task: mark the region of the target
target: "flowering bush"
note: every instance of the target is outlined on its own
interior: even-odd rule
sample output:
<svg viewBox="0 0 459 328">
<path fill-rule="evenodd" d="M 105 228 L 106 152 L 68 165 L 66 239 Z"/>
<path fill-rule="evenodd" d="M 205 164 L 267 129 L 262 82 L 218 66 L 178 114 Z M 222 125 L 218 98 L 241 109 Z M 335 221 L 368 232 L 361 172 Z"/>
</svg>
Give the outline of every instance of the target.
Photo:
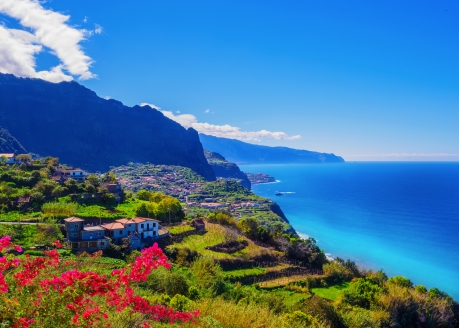
<svg viewBox="0 0 459 328">
<path fill-rule="evenodd" d="M 109 316 L 116 312 L 129 311 L 133 314 L 141 315 L 144 319 L 141 327 L 149 327 L 149 323 L 153 321 L 173 323 L 180 323 L 192 321 L 199 315 L 198 311 L 189 313 L 179 312 L 161 305 L 151 304 L 144 298 L 135 293 L 136 284 L 147 280 L 148 275 L 160 266 L 169 269 L 170 265 L 162 251 L 155 243 L 152 247 L 144 249 L 138 257 L 130 264 L 119 270 L 114 270 L 109 274 L 101 274 L 88 267 L 88 259 L 76 258 L 70 258 L 61 259 L 56 249 L 44 251 L 44 257 L 32 257 L 28 255 L 18 258 L 11 254 L 0 257 L 0 323 L 8 323 L 15 327 L 57 327 L 61 326 L 70 327 L 110 327 Z M 0 238 L 0 253 L 6 253 L 12 249 L 22 252 L 21 248 L 12 244 L 10 236 Z M 101 252 L 91 256 L 94 264 Z M 60 243 L 56 240 L 55 247 L 61 247 Z"/>
</svg>

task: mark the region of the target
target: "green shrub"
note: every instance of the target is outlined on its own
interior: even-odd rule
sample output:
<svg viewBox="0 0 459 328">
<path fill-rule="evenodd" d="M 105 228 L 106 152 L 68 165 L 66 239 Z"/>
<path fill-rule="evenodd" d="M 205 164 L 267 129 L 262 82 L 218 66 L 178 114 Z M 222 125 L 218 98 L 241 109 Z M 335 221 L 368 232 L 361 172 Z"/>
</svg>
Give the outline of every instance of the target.
<svg viewBox="0 0 459 328">
<path fill-rule="evenodd" d="M 65 249 L 59 249 L 58 252 L 59 253 L 61 257 L 72 257 L 76 256 L 69 250 Z"/>
<path fill-rule="evenodd" d="M 170 300 L 169 305 L 170 307 L 178 311 L 182 311 L 182 312 L 191 310 L 192 305 L 192 301 L 188 298 L 187 297 L 180 294 L 177 294 Z"/>
<path fill-rule="evenodd" d="M 303 327 L 319 328 L 320 326 L 316 319 L 311 316 L 300 311 L 295 311 L 295 312 L 288 314 L 287 313 L 284 317 L 284 327 L 292 328 Z"/>
<path fill-rule="evenodd" d="M 347 328 L 376 327 L 391 327 L 389 313 L 382 311 L 372 311 L 365 309 L 357 307 L 348 307 L 342 310 L 340 314 Z"/>
<path fill-rule="evenodd" d="M 309 315 L 315 318 L 322 323 L 323 327 L 344 328 L 344 325 L 341 318 L 337 312 L 336 313 L 335 307 L 326 300 L 314 295 L 314 296 L 304 299 L 298 302 L 292 306 L 292 310 L 297 310 Z"/>
<path fill-rule="evenodd" d="M 200 294 L 198 288 L 194 286 L 190 286 L 188 290 L 188 297 L 192 300 L 198 300 L 200 298 Z"/>
<path fill-rule="evenodd" d="M 413 287 L 413 283 L 408 279 L 402 276 L 395 276 L 388 279 L 387 283 L 396 285 L 407 288 L 411 288 Z"/>
<path fill-rule="evenodd" d="M 205 316 L 201 318 L 200 322 L 205 325 L 202 327 L 207 328 L 223 328 L 223 327 L 220 322 L 211 316 Z"/>
<path fill-rule="evenodd" d="M 176 272 L 171 272 L 170 274 L 166 276 L 166 279 L 164 283 L 165 292 L 170 296 L 172 297 L 178 294 L 185 295 L 188 293 L 189 286 L 187 280 L 180 274 Z"/>
<path fill-rule="evenodd" d="M 220 266 L 211 258 L 207 257 L 200 257 L 194 261 L 191 270 L 196 280 L 199 287 L 205 290 L 210 292 L 215 295 L 222 293 L 224 289 L 224 281 L 223 273 Z"/>
<path fill-rule="evenodd" d="M 342 292 L 341 296 L 341 300 L 343 303 L 351 305 L 369 309 L 371 304 L 373 303 L 378 295 L 383 289 L 372 281 L 365 278 L 360 278 L 347 289 Z"/>
<path fill-rule="evenodd" d="M 331 283 L 333 284 L 342 283 L 342 282 L 351 280 L 353 278 L 353 274 L 351 270 L 345 266 L 337 262 L 332 261 L 332 262 L 323 265 L 323 270 L 325 275 L 328 276 L 327 280 Z"/>
<path fill-rule="evenodd" d="M 136 250 L 132 251 L 126 258 L 126 262 L 129 263 L 133 263 L 137 257 L 141 255 L 141 252 Z"/>
<path fill-rule="evenodd" d="M 178 250 L 175 257 L 175 262 L 180 266 L 184 266 L 189 267 L 191 266 L 193 261 L 198 257 L 198 253 L 195 251 L 185 247 Z"/>
<path fill-rule="evenodd" d="M 45 256 L 43 251 L 41 250 L 25 250 L 24 253 L 25 255 L 29 254 L 27 255 L 36 256 Z"/>
<path fill-rule="evenodd" d="M 419 293 L 423 293 L 421 294 L 427 293 L 427 290 L 425 286 L 421 285 L 417 285 L 415 288 L 415 292 L 416 290 Z"/>
<path fill-rule="evenodd" d="M 164 306 L 169 306 L 170 300 L 171 302 L 171 297 L 169 295 L 165 294 L 161 294 L 159 298 L 159 304 L 166 305 Z"/>
</svg>

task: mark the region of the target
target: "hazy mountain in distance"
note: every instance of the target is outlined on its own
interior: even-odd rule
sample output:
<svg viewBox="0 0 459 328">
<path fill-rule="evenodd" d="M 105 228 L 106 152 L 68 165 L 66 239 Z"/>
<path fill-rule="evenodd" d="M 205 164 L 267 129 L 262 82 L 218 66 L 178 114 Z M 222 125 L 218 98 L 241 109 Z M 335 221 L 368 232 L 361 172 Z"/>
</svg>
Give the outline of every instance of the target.
<svg viewBox="0 0 459 328">
<path fill-rule="evenodd" d="M 241 164 L 293 164 L 316 163 L 345 163 L 342 157 L 331 154 L 305 150 L 301 150 L 285 147 L 274 147 L 251 144 L 233 139 L 215 137 L 203 134 L 199 134 L 200 139 L 204 149 L 221 154 L 229 161 Z"/>
</svg>

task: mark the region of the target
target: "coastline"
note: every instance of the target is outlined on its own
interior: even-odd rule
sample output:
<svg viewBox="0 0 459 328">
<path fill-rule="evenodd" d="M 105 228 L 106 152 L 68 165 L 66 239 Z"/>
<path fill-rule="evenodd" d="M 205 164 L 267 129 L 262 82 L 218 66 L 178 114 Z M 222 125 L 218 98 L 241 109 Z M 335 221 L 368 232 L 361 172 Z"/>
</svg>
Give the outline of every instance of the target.
<svg viewBox="0 0 459 328">
<path fill-rule="evenodd" d="M 444 166 L 442 163 L 394 163 L 349 163 L 345 165 L 264 165 L 257 166 L 255 169 L 277 177 L 283 182 L 279 186 L 274 187 L 264 184 L 254 186 L 253 190 L 257 195 L 275 200 L 285 213 L 292 228 L 300 235 L 306 235 L 318 240 L 317 245 L 332 258 L 337 257 L 354 260 L 358 266 L 368 269 L 377 270 L 383 269 L 389 276 L 405 276 L 417 285 L 423 285 L 429 288 L 435 287 L 449 294 L 455 299 L 459 299 L 459 286 L 455 283 L 459 277 L 459 240 L 455 237 L 459 232 L 459 222 L 454 214 L 459 212 L 459 205 L 454 198 L 454 190 L 458 190 L 458 180 L 450 178 L 459 174 L 458 164 Z M 293 190 L 297 193 L 274 198 L 275 189 Z"/>
</svg>

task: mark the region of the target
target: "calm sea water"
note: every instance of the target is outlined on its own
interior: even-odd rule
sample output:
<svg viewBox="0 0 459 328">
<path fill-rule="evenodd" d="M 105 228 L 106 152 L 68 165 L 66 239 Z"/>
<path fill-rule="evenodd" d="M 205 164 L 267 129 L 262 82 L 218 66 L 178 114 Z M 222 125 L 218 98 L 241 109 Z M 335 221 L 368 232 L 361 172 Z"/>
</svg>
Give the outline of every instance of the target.
<svg viewBox="0 0 459 328">
<path fill-rule="evenodd" d="M 428 288 L 438 287 L 459 301 L 459 163 L 357 163 L 317 165 L 245 165 L 240 167 L 244 172 L 269 174 L 281 181 L 277 183 L 254 185 L 252 190 L 258 195 L 270 198 L 278 202 L 292 225 L 299 233 L 316 238 L 319 246 L 332 256 L 352 259 L 362 266 L 373 269 L 383 269 L 389 276 L 400 275 L 408 277 L 416 284 L 422 284 Z M 275 196 L 275 192 L 284 192 L 284 196 Z"/>
</svg>

